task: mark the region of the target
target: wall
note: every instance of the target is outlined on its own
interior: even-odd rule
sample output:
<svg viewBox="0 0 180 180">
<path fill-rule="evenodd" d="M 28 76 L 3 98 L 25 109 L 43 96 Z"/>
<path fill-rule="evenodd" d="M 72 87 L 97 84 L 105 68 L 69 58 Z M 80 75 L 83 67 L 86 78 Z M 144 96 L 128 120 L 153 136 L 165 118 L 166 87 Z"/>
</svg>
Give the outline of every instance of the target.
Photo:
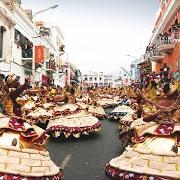
<svg viewBox="0 0 180 180">
<path fill-rule="evenodd" d="M 20 79 L 20 83 L 24 83 L 24 78 L 22 77 L 25 77 L 25 72 L 23 67 L 22 66 L 22 62 L 21 58 L 22 52 L 21 47 L 18 48 L 16 44 L 13 44 L 12 55 L 13 53 L 13 60 L 10 65 L 11 73 L 17 74 L 16 75 L 21 77 Z"/>
<path fill-rule="evenodd" d="M 176 71 L 180 71 L 180 41 L 173 50 L 171 54 L 170 55 L 166 55 L 161 63 L 157 63 L 156 68 L 156 72 L 159 72 L 161 67 L 162 67 L 164 63 L 168 63 L 166 64 L 170 67 L 170 71 L 174 72 Z M 178 65 L 178 61 L 179 63 L 179 68 Z"/>
</svg>

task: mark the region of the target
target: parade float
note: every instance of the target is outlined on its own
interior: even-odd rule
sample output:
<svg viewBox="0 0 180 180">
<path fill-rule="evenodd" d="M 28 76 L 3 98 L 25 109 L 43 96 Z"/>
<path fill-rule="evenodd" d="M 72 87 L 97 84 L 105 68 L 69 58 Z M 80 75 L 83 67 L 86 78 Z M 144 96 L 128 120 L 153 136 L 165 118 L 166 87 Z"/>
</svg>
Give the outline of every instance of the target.
<svg viewBox="0 0 180 180">
<path fill-rule="evenodd" d="M 36 126 L 32 126 L 25 122 L 20 118 L 5 116 L 2 114 L 0 114 L 0 179 L 11 180 L 9 179 L 28 180 L 43 180 L 47 179 L 52 180 L 56 179 L 57 180 L 63 180 L 64 178 L 63 174 L 51 159 L 48 152 L 45 148 L 47 142 L 49 137 L 44 130 Z"/>
</svg>

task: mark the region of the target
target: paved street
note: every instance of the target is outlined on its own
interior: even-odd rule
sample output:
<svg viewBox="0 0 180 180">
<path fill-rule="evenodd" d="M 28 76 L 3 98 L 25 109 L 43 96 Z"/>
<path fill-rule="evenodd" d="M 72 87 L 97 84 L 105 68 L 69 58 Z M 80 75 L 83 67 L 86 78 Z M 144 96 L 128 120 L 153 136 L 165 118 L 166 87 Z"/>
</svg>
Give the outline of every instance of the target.
<svg viewBox="0 0 180 180">
<path fill-rule="evenodd" d="M 64 158 L 69 154 L 73 155 L 67 166 L 64 170 L 65 180 L 108 180 L 104 173 L 104 168 L 106 163 L 113 158 L 117 156 L 120 152 L 121 148 L 118 136 L 117 122 L 112 122 L 108 120 L 102 120 L 102 130 L 97 134 L 92 134 L 89 136 L 84 136 L 79 139 L 72 138 L 66 139 L 62 137 L 57 139 L 51 139 L 47 147 L 54 162 L 59 166 Z"/>
</svg>

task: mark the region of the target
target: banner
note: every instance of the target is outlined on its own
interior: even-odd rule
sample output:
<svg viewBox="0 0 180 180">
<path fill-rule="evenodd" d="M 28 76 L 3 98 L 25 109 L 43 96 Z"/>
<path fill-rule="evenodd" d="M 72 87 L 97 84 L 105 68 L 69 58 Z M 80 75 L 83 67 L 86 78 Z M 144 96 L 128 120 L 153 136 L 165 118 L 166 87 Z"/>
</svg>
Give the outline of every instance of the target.
<svg viewBox="0 0 180 180">
<path fill-rule="evenodd" d="M 35 46 L 35 64 L 43 64 L 44 62 L 44 53 L 45 55 L 44 50 L 44 46 Z"/>
<path fill-rule="evenodd" d="M 49 78 L 47 76 L 43 75 L 42 76 L 42 84 L 48 86 L 49 84 Z"/>
</svg>

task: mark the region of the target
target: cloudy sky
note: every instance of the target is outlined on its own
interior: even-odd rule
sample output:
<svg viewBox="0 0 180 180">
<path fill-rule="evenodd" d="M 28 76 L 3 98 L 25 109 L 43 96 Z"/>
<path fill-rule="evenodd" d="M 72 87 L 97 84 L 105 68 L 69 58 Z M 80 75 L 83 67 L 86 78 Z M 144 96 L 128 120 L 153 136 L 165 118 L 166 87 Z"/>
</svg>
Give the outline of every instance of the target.
<svg viewBox="0 0 180 180">
<path fill-rule="evenodd" d="M 84 72 L 90 70 L 94 71 L 115 72 L 119 71 L 120 66 L 124 66 L 127 70 L 133 58 L 126 56 L 129 54 L 138 58 L 143 54 L 150 38 L 159 4 L 159 0 L 27 0 L 22 0 L 22 4 L 24 8 L 31 8 L 35 12 L 36 12 L 57 3 L 59 4 L 58 8 L 38 15 L 36 19 L 56 22 L 58 23 L 64 35 L 66 43 L 66 50 L 68 53 L 69 61 L 75 64 Z"/>
</svg>

